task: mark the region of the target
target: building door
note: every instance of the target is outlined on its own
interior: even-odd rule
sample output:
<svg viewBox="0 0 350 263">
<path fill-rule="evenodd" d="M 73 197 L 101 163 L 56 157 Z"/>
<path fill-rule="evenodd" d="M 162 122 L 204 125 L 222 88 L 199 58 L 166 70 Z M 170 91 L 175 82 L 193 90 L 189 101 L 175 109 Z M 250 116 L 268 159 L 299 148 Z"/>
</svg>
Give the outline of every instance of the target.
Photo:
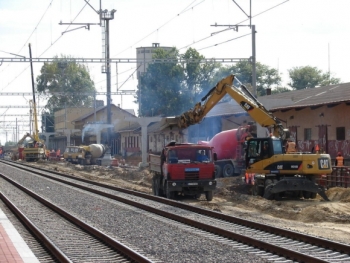
<svg viewBox="0 0 350 263">
<path fill-rule="evenodd" d="M 318 138 L 318 143 L 320 147 L 320 151 L 321 153 L 325 152 L 328 153 L 328 147 L 327 143 L 328 139 L 327 129 L 327 125 L 319 125 Z"/>
</svg>

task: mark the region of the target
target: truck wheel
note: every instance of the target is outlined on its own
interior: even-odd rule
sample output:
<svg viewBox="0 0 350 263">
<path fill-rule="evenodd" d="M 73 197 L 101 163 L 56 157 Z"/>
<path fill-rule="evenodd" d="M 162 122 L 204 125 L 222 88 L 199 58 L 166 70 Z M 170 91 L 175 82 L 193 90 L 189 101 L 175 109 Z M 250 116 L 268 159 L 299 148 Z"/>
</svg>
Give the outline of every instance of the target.
<svg viewBox="0 0 350 263">
<path fill-rule="evenodd" d="M 207 191 L 205 192 L 206 198 L 207 201 L 212 201 L 213 197 L 213 191 Z"/>
<path fill-rule="evenodd" d="M 155 175 L 153 178 L 152 182 L 152 186 L 153 194 L 156 196 L 160 196 L 159 189 L 159 180 L 158 176 Z"/>
<path fill-rule="evenodd" d="M 275 193 L 274 195 L 274 199 L 277 201 L 279 201 L 283 198 L 282 197 L 281 193 Z M 273 179 L 273 183 L 275 186 L 278 182 L 278 180 L 277 179 Z"/>
<path fill-rule="evenodd" d="M 225 165 L 223 169 L 223 177 L 230 177 L 232 176 L 234 172 L 233 165 L 229 163 Z"/>
<path fill-rule="evenodd" d="M 170 190 L 168 186 L 168 184 L 166 181 L 166 198 L 170 199 L 174 199 L 175 197 L 175 192 L 171 191 Z"/>
<path fill-rule="evenodd" d="M 252 194 L 255 196 L 263 196 L 263 194 L 264 188 L 259 186 L 258 184 L 254 184 L 253 188 L 252 189 Z"/>
<path fill-rule="evenodd" d="M 221 174 L 222 170 L 221 167 L 219 165 L 215 165 L 215 178 L 219 178 L 223 176 Z"/>
<path fill-rule="evenodd" d="M 310 198 L 312 193 L 308 191 L 304 191 L 302 192 L 304 199 L 309 199 Z"/>
</svg>

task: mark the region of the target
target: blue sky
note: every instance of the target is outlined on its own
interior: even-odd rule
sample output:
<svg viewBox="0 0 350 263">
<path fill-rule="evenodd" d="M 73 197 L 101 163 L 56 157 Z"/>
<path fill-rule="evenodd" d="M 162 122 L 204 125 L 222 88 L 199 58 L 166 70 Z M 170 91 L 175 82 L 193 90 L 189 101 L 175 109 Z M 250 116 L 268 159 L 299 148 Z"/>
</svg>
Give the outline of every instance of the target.
<svg viewBox="0 0 350 263">
<path fill-rule="evenodd" d="M 136 58 L 136 47 L 149 46 L 156 42 L 163 46 L 176 46 L 183 54 L 188 47 L 195 48 L 207 58 L 249 58 L 252 52 L 250 31 L 249 27 L 240 27 L 238 32 L 230 30 L 211 36 L 213 32 L 221 31 L 225 27 L 213 27 L 214 24 L 235 24 L 245 20 L 246 16 L 232 0 L 112 0 L 102 0 L 102 9 L 116 9 L 115 19 L 110 21 L 111 37 L 110 53 L 112 58 Z M 345 82 L 350 82 L 346 64 L 350 57 L 349 17 L 350 0 L 252 0 L 252 22 L 256 27 L 256 47 L 257 61 L 279 70 L 285 86 L 288 82 L 288 69 L 300 66 L 314 66 L 326 72 L 330 69 L 331 73 Z M 102 58 L 102 46 L 101 27 L 94 25 L 89 30 L 79 29 L 61 35 L 67 26 L 59 25 L 59 22 L 98 23 L 98 14 L 82 0 L 16 0 L 10 1 L 0 0 L 0 50 L 29 57 L 28 42 L 32 45 L 33 57 L 49 58 L 61 54 L 84 58 Z M 3 63 L 0 67 L 0 92 L 31 92 L 31 87 L 29 65 L 18 63 Z M 137 84 L 136 75 L 130 77 L 136 68 L 136 64 L 119 64 L 118 69 L 118 82 L 122 89 L 135 89 Z M 98 91 L 106 91 L 105 75 L 101 73 L 101 64 L 89 64 L 89 69 Z M 132 96 L 114 96 L 112 102 L 128 109 L 137 109 Z M 29 97 L 0 97 L 0 104 L 5 105 L 23 105 L 28 104 Z M 5 117 L 4 114 L 25 113 L 30 109 L 0 108 L 0 121 L 11 121 L 16 117 Z M 249 15 L 249 0 L 235 0 Z M 112 91 L 116 91 L 116 68 L 112 66 Z M 38 76 L 42 64 L 34 63 L 34 77 Z M 88 1 L 95 9 L 99 9 L 99 0 Z M 0 58 L 13 56 L 0 51 Z M 0 133 L 0 141 L 5 142 L 4 133 Z M 233 41 L 226 41 L 244 35 L 248 35 Z M 78 26 L 72 26 L 68 29 L 73 29 Z M 24 130 L 28 127 L 20 127 Z"/>
</svg>

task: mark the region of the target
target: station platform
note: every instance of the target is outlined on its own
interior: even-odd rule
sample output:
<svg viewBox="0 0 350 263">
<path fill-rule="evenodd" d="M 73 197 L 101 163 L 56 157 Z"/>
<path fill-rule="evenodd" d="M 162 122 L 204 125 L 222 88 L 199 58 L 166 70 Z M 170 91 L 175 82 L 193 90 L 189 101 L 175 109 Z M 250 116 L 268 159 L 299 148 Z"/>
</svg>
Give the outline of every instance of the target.
<svg viewBox="0 0 350 263">
<path fill-rule="evenodd" d="M 0 208 L 0 263 L 39 263 L 39 261 L 28 246 L 4 213 Z"/>
</svg>

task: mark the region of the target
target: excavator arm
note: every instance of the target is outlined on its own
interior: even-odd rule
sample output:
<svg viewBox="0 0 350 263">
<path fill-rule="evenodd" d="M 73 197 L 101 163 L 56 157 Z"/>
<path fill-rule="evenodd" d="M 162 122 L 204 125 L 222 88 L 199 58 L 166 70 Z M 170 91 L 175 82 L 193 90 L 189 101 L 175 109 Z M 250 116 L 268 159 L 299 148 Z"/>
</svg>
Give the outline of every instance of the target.
<svg viewBox="0 0 350 263">
<path fill-rule="evenodd" d="M 27 138 L 29 137 L 30 138 L 34 141 L 35 141 L 35 138 L 33 136 L 28 133 L 26 133 L 18 142 L 18 144 L 17 142 L 18 146 L 22 145 L 26 139 Z"/>
<path fill-rule="evenodd" d="M 235 76 L 231 75 L 218 82 L 216 86 L 210 90 L 206 96 L 202 98 L 201 102 L 197 103 L 194 108 L 184 113 L 178 117 L 178 125 L 180 129 L 186 128 L 191 125 L 199 123 L 216 104 L 227 94 L 231 96 L 255 121 L 263 127 L 269 128 L 273 128 L 273 135 L 284 140 L 289 137 L 289 130 L 284 128 L 280 121 L 267 110 L 251 93 L 244 85 L 240 84 L 239 88 L 234 86 L 233 83 Z"/>
</svg>

